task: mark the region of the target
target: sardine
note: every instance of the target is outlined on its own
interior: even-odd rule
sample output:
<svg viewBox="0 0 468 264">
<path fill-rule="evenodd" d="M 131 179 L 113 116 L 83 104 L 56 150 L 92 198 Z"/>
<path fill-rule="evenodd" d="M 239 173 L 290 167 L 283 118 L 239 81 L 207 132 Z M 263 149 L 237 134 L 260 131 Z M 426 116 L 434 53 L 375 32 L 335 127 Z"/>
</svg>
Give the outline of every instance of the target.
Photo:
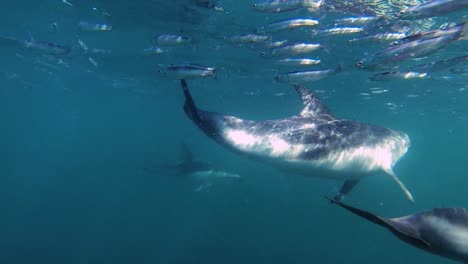
<svg viewBox="0 0 468 264">
<path fill-rule="evenodd" d="M 272 49 L 269 53 L 264 52 L 260 55 L 264 57 L 271 56 L 269 57 L 289 56 L 307 54 L 311 52 L 319 50 L 324 48 L 324 46 L 320 44 L 300 43 L 296 43 L 298 44 L 294 44 L 283 46 L 276 48 Z"/>
<path fill-rule="evenodd" d="M 297 71 L 285 73 L 286 74 L 277 75 L 274 79 L 279 82 L 285 83 L 300 84 L 317 81 L 328 77 L 336 74 L 341 71 L 341 66 L 335 69 L 322 70 L 310 71 Z"/>
<path fill-rule="evenodd" d="M 447 36 L 442 36 L 428 39 L 418 40 L 410 42 L 397 46 L 391 46 L 384 50 L 373 55 L 369 56 L 364 59 L 357 62 L 355 66 L 359 68 L 375 68 L 386 64 L 404 60 L 410 58 L 415 58 L 423 56 L 434 52 L 446 46 L 452 42 L 458 37 L 449 35 Z"/>
<path fill-rule="evenodd" d="M 174 35 L 159 35 L 155 40 L 155 42 L 159 45 L 164 46 L 168 46 L 183 45 L 188 44 L 192 42 L 192 38 L 184 36 Z"/>
<path fill-rule="evenodd" d="M 403 38 L 407 36 L 403 33 L 381 33 L 383 34 L 367 35 L 369 36 L 358 37 L 347 41 L 348 44 L 351 44 L 369 41 L 370 42 L 380 42 L 392 40 L 398 40 Z"/>
<path fill-rule="evenodd" d="M 316 20 L 312 19 L 284 19 L 286 20 L 282 20 L 278 21 L 262 26 L 257 29 L 257 33 L 265 34 L 266 33 L 272 33 L 290 29 L 301 27 L 308 27 L 317 25 L 320 23 Z"/>
<path fill-rule="evenodd" d="M 321 64 L 321 60 L 312 59 L 300 58 L 285 58 L 287 59 L 282 59 L 277 61 L 276 63 L 279 65 L 286 66 L 308 66 Z"/>
<path fill-rule="evenodd" d="M 252 7 L 256 10 L 262 12 L 276 13 L 285 12 L 296 10 L 304 7 L 303 4 L 304 4 L 304 0 L 263 0 L 265 1 L 258 2 L 253 4 Z"/>
<path fill-rule="evenodd" d="M 398 71 L 392 71 L 390 72 L 377 73 L 369 77 L 370 80 L 375 81 L 382 81 L 398 79 L 419 79 L 428 78 L 428 73 L 421 72 L 407 71 L 400 72 Z"/>
<path fill-rule="evenodd" d="M 80 21 L 78 24 L 78 28 L 82 31 L 96 31 L 94 32 L 101 31 L 108 31 L 112 30 L 112 26 L 107 24 L 101 23 L 94 23 L 86 21 Z"/>
<path fill-rule="evenodd" d="M 468 72 L 468 65 L 464 65 L 456 68 L 451 69 L 450 72 L 457 74 L 467 74 Z"/>
<path fill-rule="evenodd" d="M 191 79 L 203 77 L 212 77 L 216 76 L 216 69 L 212 67 L 206 67 L 201 65 L 195 64 L 182 64 L 180 65 L 173 65 L 158 71 L 162 76 L 171 78 L 176 79 Z"/>
<path fill-rule="evenodd" d="M 335 35 L 339 35 L 354 34 L 363 32 L 365 30 L 361 27 L 337 27 L 333 28 L 319 31 L 312 31 L 312 36 L 320 36 Z"/>
<path fill-rule="evenodd" d="M 468 60 L 468 55 L 463 55 L 465 56 L 461 56 L 453 57 L 448 59 L 442 60 L 437 61 L 411 67 L 411 71 L 419 71 L 432 72 L 439 71 L 450 68 L 459 64 L 463 62 L 467 62 Z"/>
<path fill-rule="evenodd" d="M 265 35 L 251 34 L 243 34 L 241 35 L 235 35 L 230 37 L 229 40 L 231 43 L 242 44 L 254 44 L 263 43 L 271 39 L 270 38 L 270 37 Z"/>
<path fill-rule="evenodd" d="M 30 48 L 53 55 L 66 55 L 70 53 L 72 49 L 66 46 L 55 43 L 45 41 L 41 41 L 32 39 L 29 41 L 25 41 L 25 47 Z"/>
<path fill-rule="evenodd" d="M 432 17 L 451 12 L 462 10 L 468 7 L 468 0 L 431 0 L 433 1 L 425 2 L 413 7 L 406 8 L 400 11 L 397 16 L 402 19 L 416 19 L 427 18 Z"/>
</svg>

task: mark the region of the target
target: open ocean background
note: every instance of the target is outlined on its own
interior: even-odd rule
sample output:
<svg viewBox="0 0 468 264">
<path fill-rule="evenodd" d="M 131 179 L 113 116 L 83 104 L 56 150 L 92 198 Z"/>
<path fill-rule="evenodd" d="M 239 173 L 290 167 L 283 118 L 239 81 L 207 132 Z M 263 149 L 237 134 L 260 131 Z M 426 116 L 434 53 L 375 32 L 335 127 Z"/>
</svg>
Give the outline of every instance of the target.
<svg viewBox="0 0 468 264">
<path fill-rule="evenodd" d="M 224 0 L 217 3 L 228 12 L 222 12 L 196 7 L 189 0 L 159 1 L 87 0 L 69 1 L 73 6 L 57 0 L 34 1 L 19 0 L 5 2 L 0 10 L 0 34 L 24 41 L 33 38 L 76 47 L 78 38 L 90 47 L 111 50 L 110 54 L 89 55 L 98 63 L 95 67 L 83 53 L 57 57 L 0 41 L 0 157 L 0 263 L 46 263 L 50 264 L 119 263 L 143 264 L 150 263 L 446 263 L 450 261 L 417 250 L 396 239 L 387 231 L 326 202 L 323 196 L 335 194 L 342 182 L 290 175 L 231 153 L 205 136 L 182 112 L 183 98 L 178 81 L 158 76 L 157 69 L 172 63 L 193 62 L 217 67 L 219 76 L 188 81 L 199 108 L 249 119 L 271 119 L 292 116 L 300 111 L 301 103 L 291 85 L 274 82 L 273 78 L 278 72 L 277 67 L 259 56 L 259 50 L 225 44 L 224 37 L 253 30 L 259 25 L 283 18 L 306 16 L 303 10 L 280 14 L 255 13 L 249 1 Z M 370 72 L 355 70 L 352 65 L 357 59 L 381 49 L 369 44 L 350 49 L 344 42 L 349 37 L 330 37 L 323 41 L 330 47 L 331 54 L 324 54 L 331 68 L 343 61 L 346 70 L 334 77 L 305 85 L 315 91 L 336 117 L 360 121 L 403 131 L 409 135 L 412 143 L 408 152 L 396 166 L 395 171 L 415 196 L 416 205 L 410 204 L 389 176 L 365 178 L 347 198 L 345 202 L 387 217 L 396 217 L 435 207 L 468 207 L 467 153 L 468 149 L 468 76 L 445 71 L 430 79 L 371 82 L 368 78 Z M 243 177 L 244 181 L 219 183 L 205 191 L 196 192 L 197 183 L 165 174 L 147 172 L 145 168 L 180 161 L 181 142 L 186 142 L 199 159 L 210 161 Z M 194 45 L 172 48 L 164 54 L 144 55 L 154 36 L 181 32 L 197 41 Z M 111 32 L 79 32 L 76 25 L 80 20 L 106 22 L 114 27 Z M 429 62 L 442 55 L 467 55 L 467 41 L 452 44 L 430 56 Z M 447 22 L 461 21 L 461 14 L 445 15 Z M 387 92 L 371 94 L 373 87 Z"/>
</svg>

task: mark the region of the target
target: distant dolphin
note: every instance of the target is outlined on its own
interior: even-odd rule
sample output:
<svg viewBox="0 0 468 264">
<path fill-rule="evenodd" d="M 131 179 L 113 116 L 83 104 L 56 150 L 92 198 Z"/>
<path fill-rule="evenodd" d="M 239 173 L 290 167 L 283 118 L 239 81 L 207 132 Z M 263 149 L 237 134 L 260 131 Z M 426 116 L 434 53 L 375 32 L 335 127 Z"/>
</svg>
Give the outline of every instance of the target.
<svg viewBox="0 0 468 264">
<path fill-rule="evenodd" d="M 328 198 L 330 201 L 363 218 L 388 229 L 396 236 L 403 241 L 428 252 L 464 263 L 468 263 L 468 210 L 463 208 L 435 208 L 431 210 L 399 218 L 384 218 L 362 210 L 355 208 L 332 199 Z"/>
<path fill-rule="evenodd" d="M 230 172 L 217 168 L 212 164 L 208 162 L 197 160 L 186 144 L 182 142 L 182 161 L 176 164 L 172 165 L 168 165 L 162 166 L 166 173 L 168 173 L 178 177 L 184 177 L 191 178 L 199 182 L 200 184 L 196 189 L 196 191 L 200 191 L 207 188 L 212 186 L 216 181 L 229 179 L 236 180 L 240 180 L 241 176 L 238 174 Z M 146 171 L 152 171 L 152 169 L 146 168 Z"/>
<path fill-rule="evenodd" d="M 335 198 L 340 199 L 352 189 L 362 177 L 384 171 L 394 179 L 410 201 L 414 202 L 412 195 L 394 173 L 392 167 L 407 151 L 410 141 L 407 135 L 403 133 L 384 128 L 351 121 L 335 119 L 312 92 L 303 86 L 298 85 L 294 86 L 303 101 L 303 109 L 299 115 L 285 119 L 261 121 L 244 120 L 236 117 L 213 112 L 208 112 L 197 108 L 191 95 L 185 80 L 181 80 L 181 84 L 185 97 L 184 111 L 193 122 L 207 135 L 220 144 L 236 152 L 241 153 L 253 158 L 268 162 L 277 167 L 295 173 L 310 176 L 345 180 L 339 193 Z"/>
</svg>

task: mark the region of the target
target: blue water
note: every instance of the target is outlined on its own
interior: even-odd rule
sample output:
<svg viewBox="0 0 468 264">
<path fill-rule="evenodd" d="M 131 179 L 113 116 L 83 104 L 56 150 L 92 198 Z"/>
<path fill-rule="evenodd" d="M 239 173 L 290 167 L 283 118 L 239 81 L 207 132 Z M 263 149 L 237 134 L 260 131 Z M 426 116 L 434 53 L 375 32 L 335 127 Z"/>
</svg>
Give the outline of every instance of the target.
<svg viewBox="0 0 468 264">
<path fill-rule="evenodd" d="M 182 112 L 183 98 L 178 81 L 158 76 L 157 70 L 168 64 L 190 62 L 217 66 L 218 78 L 197 79 L 189 82 L 194 97 L 201 108 L 234 115 L 248 119 L 271 119 L 291 116 L 300 111 L 301 104 L 292 86 L 272 81 L 279 68 L 259 56 L 259 50 L 225 44 L 224 37 L 252 31 L 258 26 L 278 19 L 306 15 L 304 10 L 281 14 L 258 13 L 251 9 L 249 1 L 222 0 L 218 3 L 226 12 L 194 7 L 192 1 L 121 1 L 99 0 L 69 1 L 72 6 L 58 0 L 33 1 L 19 0 L 5 3 L 0 11 L 0 34 L 24 41 L 33 38 L 75 47 L 79 38 L 90 47 L 111 50 L 111 54 L 89 55 L 98 63 L 95 67 L 84 54 L 54 56 L 8 43 L 0 43 L 0 119 L 3 125 L 0 131 L 1 152 L 0 173 L 0 263 L 308 263 L 451 263 L 445 259 L 422 252 L 399 241 L 388 232 L 327 203 L 322 196 L 334 194 L 342 183 L 287 174 L 232 153 L 207 138 Z M 336 76 L 307 85 L 311 90 L 318 90 L 318 95 L 337 117 L 361 121 L 403 131 L 409 135 L 412 143 L 408 152 L 396 166 L 395 171 L 415 196 L 416 204 L 412 206 L 389 177 L 371 177 L 363 180 L 347 198 L 346 202 L 388 217 L 400 216 L 435 207 L 468 206 L 466 168 L 468 144 L 468 107 L 467 76 L 443 72 L 432 78 L 421 80 L 397 80 L 389 82 L 372 82 L 367 78 L 371 73 L 354 69 L 351 65 L 366 53 L 372 53 L 383 47 L 367 44 L 351 49 L 343 43 L 349 37 L 330 37 L 322 40 L 331 48 L 331 54 L 322 54 L 329 68 L 344 62 L 345 70 Z M 160 173 L 147 172 L 146 168 L 179 161 L 181 142 L 186 142 L 197 157 L 242 175 L 244 181 L 220 183 L 204 191 L 196 192 L 197 183 Z M 148 56 L 143 54 L 153 36 L 172 33 L 189 35 L 197 41 L 194 45 L 172 48 L 167 53 Z M 430 55 L 426 60 L 467 54 L 466 41 L 460 41 Z M 79 32 L 76 24 L 81 20 L 106 22 L 114 26 L 111 32 Z M 427 27 L 460 20 L 462 13 L 444 16 Z M 372 87 L 384 92 L 372 95 Z M 301 38 L 301 30 L 290 37 Z M 323 19 L 334 21 L 331 14 Z"/>
</svg>

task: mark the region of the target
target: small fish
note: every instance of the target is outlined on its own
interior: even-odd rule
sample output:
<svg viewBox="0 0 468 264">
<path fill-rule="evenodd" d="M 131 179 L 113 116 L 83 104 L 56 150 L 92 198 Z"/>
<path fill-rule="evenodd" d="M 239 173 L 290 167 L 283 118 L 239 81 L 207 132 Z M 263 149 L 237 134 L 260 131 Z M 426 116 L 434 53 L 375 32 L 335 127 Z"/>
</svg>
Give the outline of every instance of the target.
<svg viewBox="0 0 468 264">
<path fill-rule="evenodd" d="M 271 39 L 270 37 L 265 35 L 251 34 L 244 34 L 240 35 L 235 35 L 230 37 L 229 40 L 231 43 L 242 44 L 256 44 L 263 43 Z"/>
<path fill-rule="evenodd" d="M 149 47 L 144 49 L 143 51 L 144 53 L 149 55 L 152 54 L 161 54 L 165 52 L 166 51 L 162 48 L 158 46 L 151 46 Z"/>
<path fill-rule="evenodd" d="M 456 74 L 467 74 L 468 72 L 468 65 L 464 65 L 456 68 L 453 68 L 449 71 Z"/>
<path fill-rule="evenodd" d="M 285 46 L 288 41 L 289 40 L 284 40 L 280 41 L 271 41 L 264 43 L 266 44 L 262 46 L 262 48 L 269 49 L 277 48 L 280 47 Z"/>
<path fill-rule="evenodd" d="M 277 75 L 274 79 L 279 82 L 285 83 L 298 84 L 302 84 L 304 83 L 317 81 L 328 77 L 336 74 L 341 71 L 341 66 L 335 69 L 322 70 L 310 71 L 299 71 L 289 72 L 281 75 Z"/>
<path fill-rule="evenodd" d="M 278 65 L 287 66 L 305 66 L 316 65 L 321 64 L 321 60 L 301 58 L 288 58 L 284 59 L 281 59 L 276 62 Z"/>
<path fill-rule="evenodd" d="M 29 40 L 31 41 L 27 41 L 26 40 L 25 45 L 27 48 L 31 48 L 45 53 L 53 55 L 66 55 L 70 53 L 71 52 L 71 48 L 58 44 L 50 42 L 45 41 L 41 41 L 33 39 Z"/>
<path fill-rule="evenodd" d="M 384 50 L 373 55 L 367 57 L 357 62 L 355 66 L 359 68 L 366 68 L 368 69 L 380 67 L 389 63 L 393 63 L 411 58 L 415 58 L 423 56 L 434 52 L 446 46 L 458 38 L 459 37 L 450 35 L 448 36 L 441 36 L 429 39 L 417 40 L 400 45 L 396 46 L 391 46 Z"/>
<path fill-rule="evenodd" d="M 461 56 L 453 57 L 448 59 L 432 62 L 425 64 L 419 65 L 412 67 L 411 68 L 412 71 L 420 71 L 422 70 L 426 72 L 432 72 L 439 71 L 450 68 L 460 63 L 468 61 L 468 55 L 463 55 L 465 56 Z"/>
<path fill-rule="evenodd" d="M 400 11 L 397 16 L 402 19 L 415 19 L 428 18 L 464 9 L 468 7 L 468 0 L 432 0 L 418 5 L 413 7 L 406 8 Z"/>
<path fill-rule="evenodd" d="M 354 34 L 363 32 L 365 30 L 361 27 L 337 27 L 333 28 L 319 31 L 314 31 L 312 32 L 312 36 L 320 36 L 337 35 Z"/>
<path fill-rule="evenodd" d="M 313 19 L 300 18 L 298 19 L 287 19 L 278 21 L 262 26 L 257 29 L 257 33 L 264 34 L 268 33 L 272 33 L 281 31 L 300 27 L 308 27 L 318 25 L 319 23 L 318 21 Z"/>
<path fill-rule="evenodd" d="M 379 42 L 391 40 L 398 40 L 403 38 L 407 36 L 403 33 L 383 33 L 381 34 L 369 35 L 348 40 L 347 43 L 349 44 L 353 44 L 357 42 L 367 42 L 365 41 L 375 42 L 379 43 Z"/>
<path fill-rule="evenodd" d="M 378 73 L 373 75 L 369 77 L 370 80 L 375 81 L 385 81 L 399 79 L 421 79 L 428 78 L 428 73 L 423 73 L 410 71 L 402 72 L 394 71 L 390 71 L 392 72 L 388 72 Z"/>
<path fill-rule="evenodd" d="M 195 64 L 182 64 L 180 65 L 173 65 L 158 71 L 161 75 L 165 77 L 169 77 L 173 79 L 193 79 L 203 77 L 216 77 L 216 69 L 212 67 L 206 67 L 201 65 Z"/>
<path fill-rule="evenodd" d="M 101 23 L 94 23 L 86 21 L 80 21 L 78 24 L 78 28 L 82 31 L 98 32 L 99 31 L 110 31 L 112 30 L 112 26 L 107 24 Z"/>
<path fill-rule="evenodd" d="M 291 11 L 299 9 L 304 8 L 304 4 L 306 0 L 263 0 L 263 1 L 255 3 L 252 6 L 256 11 L 272 13 L 276 13 L 285 12 Z"/>
<path fill-rule="evenodd" d="M 422 40 L 427 39 L 443 36 L 453 36 L 459 38 L 463 36 L 465 28 L 466 22 L 465 22 L 443 29 L 439 29 L 422 32 L 410 35 L 391 43 L 391 46 L 394 46 L 399 45 L 418 40 Z"/>
<path fill-rule="evenodd" d="M 361 17 L 352 17 L 339 19 L 334 22 L 340 25 L 346 25 L 363 26 L 372 23 L 376 21 L 382 20 L 386 18 L 385 16 L 365 16 Z"/>
<path fill-rule="evenodd" d="M 261 55 L 262 57 L 271 56 L 269 57 L 287 56 L 299 55 L 303 54 L 307 54 L 311 52 L 316 51 L 320 49 L 324 49 L 324 46 L 320 44 L 302 43 L 298 43 L 294 44 L 288 45 L 272 49 L 269 53 L 263 52 Z"/>
<path fill-rule="evenodd" d="M 184 36 L 176 35 L 161 35 L 155 39 L 155 41 L 158 45 L 163 46 L 168 46 L 183 45 L 188 44 L 192 42 L 192 38 Z"/>
</svg>

